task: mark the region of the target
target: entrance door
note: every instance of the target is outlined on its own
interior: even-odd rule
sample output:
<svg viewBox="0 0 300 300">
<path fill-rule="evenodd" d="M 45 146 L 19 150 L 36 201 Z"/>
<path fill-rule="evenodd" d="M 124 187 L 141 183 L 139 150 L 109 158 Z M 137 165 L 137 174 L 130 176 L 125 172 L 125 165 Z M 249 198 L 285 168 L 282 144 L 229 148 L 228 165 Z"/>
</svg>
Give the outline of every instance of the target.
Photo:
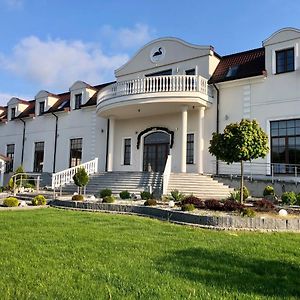
<svg viewBox="0 0 300 300">
<path fill-rule="evenodd" d="M 164 170 L 167 159 L 169 153 L 170 145 L 170 138 L 169 134 L 162 132 L 155 132 L 148 135 L 144 138 L 143 165 L 143 171 L 150 172 L 148 171 L 159 172 L 163 172 Z"/>
</svg>

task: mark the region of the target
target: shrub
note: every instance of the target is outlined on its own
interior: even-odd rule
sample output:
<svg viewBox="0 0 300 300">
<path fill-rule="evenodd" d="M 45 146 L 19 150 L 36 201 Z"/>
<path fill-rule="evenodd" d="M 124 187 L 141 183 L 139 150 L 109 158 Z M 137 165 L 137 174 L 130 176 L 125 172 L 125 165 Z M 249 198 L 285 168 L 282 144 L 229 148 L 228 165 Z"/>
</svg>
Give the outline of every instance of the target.
<svg viewBox="0 0 300 300">
<path fill-rule="evenodd" d="M 269 185 L 265 187 L 263 192 L 263 196 L 274 195 L 275 195 L 275 192 L 273 186 L 271 186 Z"/>
<path fill-rule="evenodd" d="M 5 198 L 3 201 L 3 205 L 7 207 L 17 207 L 19 204 L 19 202 L 17 198 L 13 197 L 7 197 L 9 198 Z"/>
<path fill-rule="evenodd" d="M 73 178 L 75 185 L 76 185 L 81 188 L 87 185 L 89 181 L 89 177 L 84 167 L 82 167 L 78 169 L 76 173 L 73 177 Z"/>
<path fill-rule="evenodd" d="M 144 203 L 145 206 L 156 206 L 157 205 L 157 201 L 154 199 L 147 199 Z"/>
<path fill-rule="evenodd" d="M 231 200 L 226 200 L 223 205 L 223 210 L 226 211 L 242 211 L 244 209 L 244 205 L 238 202 Z"/>
<path fill-rule="evenodd" d="M 182 200 L 184 198 L 184 194 L 181 193 L 177 190 L 173 190 L 172 192 L 171 190 L 171 195 L 173 199 L 173 200 L 177 202 Z"/>
<path fill-rule="evenodd" d="M 282 203 L 288 205 L 292 205 L 296 204 L 297 200 L 297 196 L 296 196 L 295 192 L 291 191 L 292 192 L 284 192 L 281 197 Z"/>
<path fill-rule="evenodd" d="M 181 202 L 181 204 L 182 206 L 186 204 L 193 204 L 195 208 L 205 208 L 205 204 L 204 201 L 203 201 L 196 197 L 192 195 L 185 197 Z"/>
<path fill-rule="evenodd" d="M 119 195 L 121 199 L 130 199 L 131 197 L 130 193 L 126 190 L 125 191 L 121 191 L 119 194 Z"/>
<path fill-rule="evenodd" d="M 243 217 L 254 217 L 255 215 L 255 211 L 253 209 L 249 208 L 245 208 L 241 211 L 243 212 L 241 213 Z"/>
<path fill-rule="evenodd" d="M 100 198 L 104 198 L 108 196 L 111 196 L 112 194 L 112 190 L 107 188 L 100 191 Z"/>
<path fill-rule="evenodd" d="M 44 196 L 42 195 L 39 195 L 35 196 L 32 200 L 32 205 L 36 206 L 41 205 L 46 205 L 46 200 Z"/>
<path fill-rule="evenodd" d="M 143 200 L 147 200 L 152 198 L 153 197 L 151 193 L 147 191 L 144 191 L 140 193 L 142 201 Z"/>
<path fill-rule="evenodd" d="M 187 204 L 189 203 L 182 205 L 181 210 L 184 211 L 191 211 L 195 210 L 195 206 L 192 204 Z"/>
<path fill-rule="evenodd" d="M 235 192 L 231 192 L 229 197 L 226 199 L 233 201 L 240 201 L 240 193 L 237 191 L 233 191 Z"/>
<path fill-rule="evenodd" d="M 24 184 L 24 188 L 30 189 L 34 189 L 35 187 L 35 185 L 29 182 L 27 182 Z"/>
<path fill-rule="evenodd" d="M 111 196 L 106 196 L 104 197 L 102 202 L 105 203 L 113 203 L 115 200 L 114 196 L 110 195 Z"/>
<path fill-rule="evenodd" d="M 299 192 L 296 196 L 297 200 L 297 205 L 300 205 L 300 194 Z"/>
<path fill-rule="evenodd" d="M 217 200 L 213 199 L 209 199 L 211 200 L 205 200 L 205 207 L 210 210 L 222 210 L 223 206 L 221 202 Z"/>
<path fill-rule="evenodd" d="M 262 211 L 271 211 L 275 208 L 274 204 L 270 201 L 265 199 L 261 199 L 263 200 L 259 200 L 254 203 L 254 204 L 257 209 L 257 210 Z"/>
<path fill-rule="evenodd" d="M 83 195 L 79 195 L 81 194 L 77 195 L 73 195 L 72 198 L 73 201 L 83 201 L 84 199 Z"/>
<path fill-rule="evenodd" d="M 243 200 L 246 200 L 250 195 L 248 188 L 245 186 L 243 188 Z M 237 194 L 238 199 L 240 202 L 240 191 L 238 191 Z"/>
</svg>

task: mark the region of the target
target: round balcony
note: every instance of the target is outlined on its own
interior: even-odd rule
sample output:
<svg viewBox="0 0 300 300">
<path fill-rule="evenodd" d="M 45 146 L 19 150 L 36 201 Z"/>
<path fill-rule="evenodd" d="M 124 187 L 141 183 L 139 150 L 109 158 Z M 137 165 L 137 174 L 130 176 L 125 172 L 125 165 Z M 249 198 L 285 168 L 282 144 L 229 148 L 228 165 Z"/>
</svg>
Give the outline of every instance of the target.
<svg viewBox="0 0 300 300">
<path fill-rule="evenodd" d="M 108 117 L 113 116 L 119 118 L 126 118 L 139 117 L 178 112 L 183 105 L 188 106 L 209 106 L 211 103 L 208 91 L 207 79 L 200 76 L 192 75 L 173 75 L 169 76 L 162 76 L 148 77 L 125 81 L 120 81 L 106 87 L 99 92 L 97 100 L 97 112 L 100 117 Z"/>
</svg>

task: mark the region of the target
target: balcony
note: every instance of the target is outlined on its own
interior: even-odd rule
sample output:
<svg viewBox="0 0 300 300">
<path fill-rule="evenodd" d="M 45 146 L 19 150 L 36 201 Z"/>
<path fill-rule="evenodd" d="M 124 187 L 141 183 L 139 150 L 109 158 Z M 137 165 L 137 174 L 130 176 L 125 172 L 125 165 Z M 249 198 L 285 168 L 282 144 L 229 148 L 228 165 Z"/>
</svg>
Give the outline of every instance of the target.
<svg viewBox="0 0 300 300">
<path fill-rule="evenodd" d="M 156 112 L 159 104 L 159 112 L 164 114 L 164 110 L 169 113 L 183 105 L 202 106 L 207 106 L 210 104 L 208 90 L 207 79 L 200 76 L 192 75 L 173 75 L 169 76 L 162 76 L 148 77 L 125 81 L 120 81 L 106 87 L 99 92 L 97 102 L 97 112 L 100 116 L 107 117 L 111 115 L 117 116 L 121 114 L 126 117 L 131 117 L 136 116 L 136 111 L 141 112 L 142 105 L 147 105 L 147 114 L 139 114 L 142 115 L 151 115 L 151 111 Z"/>
</svg>

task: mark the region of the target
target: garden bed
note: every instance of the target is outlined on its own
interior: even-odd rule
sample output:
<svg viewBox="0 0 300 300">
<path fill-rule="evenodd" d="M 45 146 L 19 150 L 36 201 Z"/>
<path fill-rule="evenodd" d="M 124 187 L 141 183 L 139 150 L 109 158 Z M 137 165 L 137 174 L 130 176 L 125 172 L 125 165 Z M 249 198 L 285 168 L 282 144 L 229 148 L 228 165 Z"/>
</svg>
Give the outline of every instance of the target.
<svg viewBox="0 0 300 300">
<path fill-rule="evenodd" d="M 245 230 L 281 231 L 293 231 L 300 232 L 300 217 L 295 215 L 288 215 L 284 217 L 271 213 L 260 212 L 254 217 L 241 217 L 237 212 L 229 212 L 213 211 L 201 209 L 190 212 L 183 212 L 177 207 L 171 208 L 166 205 L 161 205 L 153 207 L 144 206 L 142 201 L 127 201 L 121 200 L 115 203 L 103 203 L 100 201 L 83 201 L 85 202 L 62 200 L 55 200 L 51 202 L 51 206 L 74 209 L 111 212 L 120 213 L 134 214 L 151 217 L 172 222 L 193 225 L 208 228 L 222 229 Z"/>
</svg>

